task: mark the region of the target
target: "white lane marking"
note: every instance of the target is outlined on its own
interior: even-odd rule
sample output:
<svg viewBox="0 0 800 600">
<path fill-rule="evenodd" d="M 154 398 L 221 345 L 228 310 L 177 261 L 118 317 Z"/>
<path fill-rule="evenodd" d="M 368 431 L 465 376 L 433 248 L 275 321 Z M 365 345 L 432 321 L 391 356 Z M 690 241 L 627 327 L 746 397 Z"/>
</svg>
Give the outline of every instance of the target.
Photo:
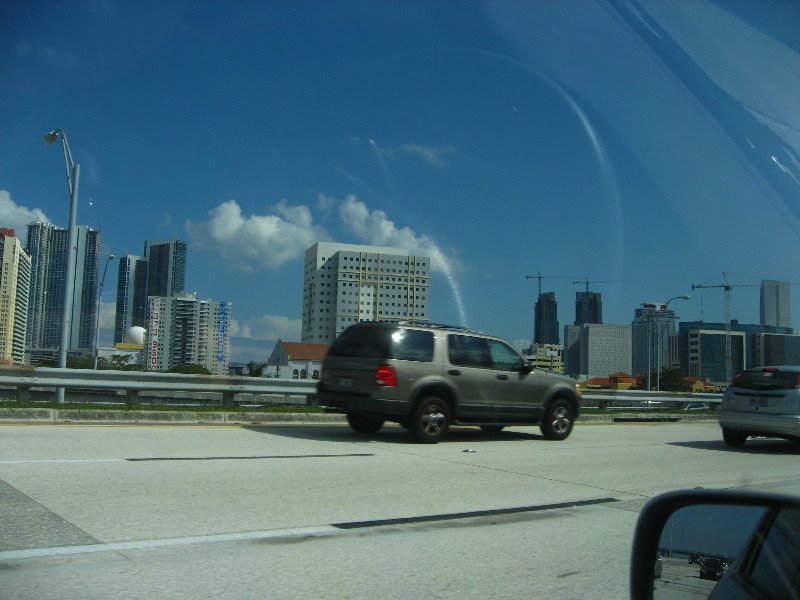
<svg viewBox="0 0 800 600">
<path fill-rule="evenodd" d="M 341 533 L 340 529 L 329 525 L 323 526 L 265 531 L 248 532 L 176 538 L 109 543 L 19 550 L 0 551 L 0 560 L 9 560 L 49 556 L 104 552 L 132 550 L 209 543 L 214 543 L 295 536 L 310 536 L 337 533 Z"/>
<path fill-rule="evenodd" d="M 31 460 L 0 460 L 0 464 L 21 464 L 44 463 L 92 463 L 115 462 L 126 462 L 126 459 L 45 459 L 37 460 L 33 459 Z"/>
</svg>

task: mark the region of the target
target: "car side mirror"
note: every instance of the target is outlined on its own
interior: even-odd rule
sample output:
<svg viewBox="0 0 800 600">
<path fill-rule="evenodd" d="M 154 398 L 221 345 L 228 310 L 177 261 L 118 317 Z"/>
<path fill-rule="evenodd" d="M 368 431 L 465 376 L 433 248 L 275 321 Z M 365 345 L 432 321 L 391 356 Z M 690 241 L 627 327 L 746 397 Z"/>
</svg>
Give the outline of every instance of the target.
<svg viewBox="0 0 800 600">
<path fill-rule="evenodd" d="M 633 541 L 630 576 L 630 597 L 636 600 L 693 598 L 726 599 L 775 598 L 800 599 L 800 501 L 794 497 L 752 492 L 699 490 L 666 493 L 651 500 L 640 513 Z"/>
<path fill-rule="evenodd" d="M 532 372 L 534 369 L 534 365 L 529 362 L 525 361 L 520 368 L 520 373 L 524 374 L 528 374 Z"/>
</svg>

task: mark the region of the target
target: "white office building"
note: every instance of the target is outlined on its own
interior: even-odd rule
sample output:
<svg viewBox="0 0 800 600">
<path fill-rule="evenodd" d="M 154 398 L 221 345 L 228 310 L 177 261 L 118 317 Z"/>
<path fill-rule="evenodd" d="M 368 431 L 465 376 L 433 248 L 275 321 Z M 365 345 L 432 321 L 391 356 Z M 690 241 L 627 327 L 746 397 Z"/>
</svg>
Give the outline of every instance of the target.
<svg viewBox="0 0 800 600">
<path fill-rule="evenodd" d="M 229 351 L 228 336 L 231 303 L 199 299 L 193 294 L 181 292 L 169 297 L 151 296 L 148 300 L 148 314 L 145 344 L 145 370 L 164 372 L 180 364 L 189 365 L 201 365 L 213 374 L 226 375 Z"/>
<path fill-rule="evenodd" d="M 565 374 L 579 379 L 605 377 L 618 372 L 631 373 L 631 325 L 585 324 L 565 327 Z"/>
<path fill-rule="evenodd" d="M 427 321 L 429 313 L 430 257 L 413 255 L 401 248 L 371 246 L 318 242 L 306 250 L 304 266 L 304 283 L 301 338 L 303 342 L 330 343 L 347 327 L 360 321 L 379 320 L 402 320 Z"/>
</svg>

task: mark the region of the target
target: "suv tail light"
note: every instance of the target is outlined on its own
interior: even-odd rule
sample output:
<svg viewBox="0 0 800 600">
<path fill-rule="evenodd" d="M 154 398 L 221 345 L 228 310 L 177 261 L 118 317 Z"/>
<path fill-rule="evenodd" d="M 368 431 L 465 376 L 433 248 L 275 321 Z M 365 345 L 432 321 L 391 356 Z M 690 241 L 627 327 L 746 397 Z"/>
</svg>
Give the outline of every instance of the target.
<svg viewBox="0 0 800 600">
<path fill-rule="evenodd" d="M 397 386 L 397 379 L 395 367 L 388 365 L 381 365 L 377 367 L 375 385 L 382 386 Z"/>
</svg>

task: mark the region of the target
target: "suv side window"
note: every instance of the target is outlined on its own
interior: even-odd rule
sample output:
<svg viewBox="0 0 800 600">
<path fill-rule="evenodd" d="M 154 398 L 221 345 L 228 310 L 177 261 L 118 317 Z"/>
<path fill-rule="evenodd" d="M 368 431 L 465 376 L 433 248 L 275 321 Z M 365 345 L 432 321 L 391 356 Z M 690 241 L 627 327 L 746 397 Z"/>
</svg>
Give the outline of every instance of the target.
<svg viewBox="0 0 800 600">
<path fill-rule="evenodd" d="M 403 360 L 426 362 L 431 362 L 433 359 L 434 337 L 433 332 L 429 331 L 409 330 L 397 330 L 392 336 L 392 358 Z"/>
<path fill-rule="evenodd" d="M 473 367 L 492 368 L 493 364 L 486 341 L 486 339 L 467 335 L 460 335 L 452 334 L 448 336 L 448 356 L 451 364 L 459 366 Z"/>
<path fill-rule="evenodd" d="M 519 371 L 522 365 L 519 355 L 508 345 L 497 340 L 488 339 L 487 341 L 491 357 L 494 364 L 494 368 L 498 370 L 509 371 Z"/>
</svg>

